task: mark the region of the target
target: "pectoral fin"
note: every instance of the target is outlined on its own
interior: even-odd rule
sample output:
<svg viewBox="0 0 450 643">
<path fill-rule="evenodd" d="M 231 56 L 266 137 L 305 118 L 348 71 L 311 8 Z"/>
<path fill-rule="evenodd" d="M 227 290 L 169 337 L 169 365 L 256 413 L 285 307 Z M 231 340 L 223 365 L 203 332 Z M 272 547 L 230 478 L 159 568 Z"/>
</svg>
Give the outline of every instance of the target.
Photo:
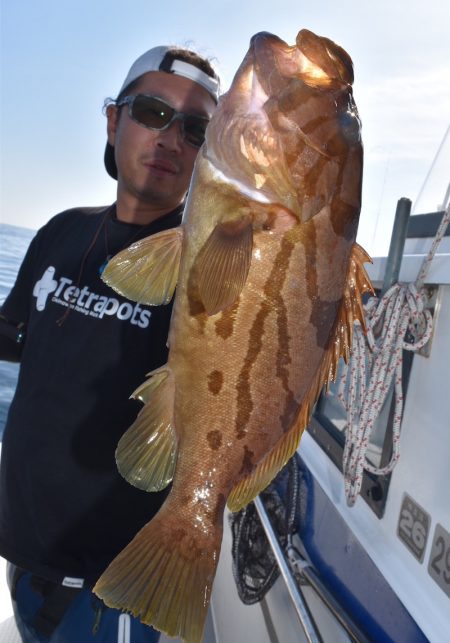
<svg viewBox="0 0 450 643">
<path fill-rule="evenodd" d="M 133 397 L 146 403 L 132 425 L 120 439 L 116 452 L 116 459 L 119 472 L 131 484 L 146 491 L 157 491 L 166 487 L 173 478 L 177 454 L 177 440 L 173 422 L 174 383 L 171 371 L 165 366 L 153 372 L 150 378 L 133 393 Z"/>
<path fill-rule="evenodd" d="M 195 266 L 198 276 L 198 284 L 200 297 L 208 315 L 213 315 L 227 308 L 236 301 L 246 281 L 251 262 L 253 242 L 253 236 L 252 225 L 250 219 L 245 219 L 222 223 L 216 226 L 197 257 Z"/>
<path fill-rule="evenodd" d="M 113 257 L 107 265 L 102 275 L 103 281 L 112 287 L 115 291 L 133 301 L 149 305 L 159 305 L 169 303 L 173 295 L 177 283 L 183 234 L 182 226 L 162 231 L 137 242 Z"/>
</svg>

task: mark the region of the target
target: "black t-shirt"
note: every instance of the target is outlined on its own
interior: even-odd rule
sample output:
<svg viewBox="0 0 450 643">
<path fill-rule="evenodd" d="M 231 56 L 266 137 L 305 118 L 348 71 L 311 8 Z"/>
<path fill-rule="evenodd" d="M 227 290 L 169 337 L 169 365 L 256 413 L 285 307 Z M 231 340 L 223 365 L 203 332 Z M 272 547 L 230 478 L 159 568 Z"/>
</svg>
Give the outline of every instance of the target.
<svg viewBox="0 0 450 643">
<path fill-rule="evenodd" d="M 171 306 L 148 307 L 134 303 L 117 294 L 100 280 L 99 269 L 108 254 L 114 254 L 136 240 L 181 223 L 181 208 L 168 214 L 145 228 L 117 221 L 113 207 L 73 209 L 59 214 L 41 229 L 33 240 L 19 272 L 16 283 L 2 307 L 2 313 L 13 322 L 26 322 L 26 335 L 16 393 L 11 405 L 3 438 L 0 478 L 0 554 L 20 567 L 59 583 L 66 577 L 82 578 L 93 583 L 113 558 L 154 515 L 168 492 L 147 493 L 130 486 L 117 472 L 114 454 L 119 438 L 134 420 L 142 405 L 128 397 L 150 371 L 165 363 Z"/>
</svg>

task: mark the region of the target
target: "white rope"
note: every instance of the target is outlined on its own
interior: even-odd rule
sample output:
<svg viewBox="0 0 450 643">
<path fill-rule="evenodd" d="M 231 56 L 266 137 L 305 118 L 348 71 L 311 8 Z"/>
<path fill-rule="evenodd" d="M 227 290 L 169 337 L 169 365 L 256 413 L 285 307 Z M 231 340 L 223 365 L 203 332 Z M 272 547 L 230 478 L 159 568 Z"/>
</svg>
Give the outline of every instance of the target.
<svg viewBox="0 0 450 643">
<path fill-rule="evenodd" d="M 392 471 L 399 458 L 400 429 L 403 410 L 402 374 L 403 350 L 417 351 L 427 343 L 431 335 L 433 321 L 430 311 L 425 308 L 426 292 L 423 286 L 433 258 L 450 220 L 450 207 L 447 207 L 431 248 L 421 267 L 416 282 L 412 284 L 394 284 L 379 300 L 374 297 L 367 302 L 365 309 L 367 334 L 365 334 L 359 322 L 354 324 L 351 358 L 339 381 L 338 396 L 347 413 L 346 437 L 343 460 L 344 485 L 348 505 L 353 506 L 360 492 L 364 470 L 377 475 L 384 475 Z M 388 464 L 377 468 L 367 460 L 366 455 L 373 429 L 393 385 L 395 402 L 392 435 L 392 455 Z M 405 341 L 406 332 L 414 341 Z"/>
</svg>

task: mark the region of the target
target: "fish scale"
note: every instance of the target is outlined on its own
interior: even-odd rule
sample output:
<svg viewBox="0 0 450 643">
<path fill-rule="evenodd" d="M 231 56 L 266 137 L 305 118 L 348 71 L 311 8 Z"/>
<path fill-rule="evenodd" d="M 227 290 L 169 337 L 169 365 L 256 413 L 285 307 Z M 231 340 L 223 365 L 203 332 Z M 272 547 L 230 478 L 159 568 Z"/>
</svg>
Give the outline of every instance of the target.
<svg viewBox="0 0 450 643">
<path fill-rule="evenodd" d="M 352 95 L 353 68 L 346 52 L 329 40 L 302 29 L 292 47 L 268 33 L 256 34 L 229 90 L 221 99 L 206 132 L 206 142 L 197 157 L 181 228 L 160 233 L 138 243 L 111 260 L 102 278 L 128 298 L 147 304 L 166 304 L 176 292 L 169 335 L 169 363 L 154 371 L 134 395 L 146 404 L 118 444 L 116 455 L 119 470 L 130 483 L 149 492 L 163 488 L 172 480 L 171 492 L 158 514 L 142 529 L 99 578 L 94 590 L 110 606 L 127 610 L 158 629 L 191 643 L 200 643 L 221 544 L 225 503 L 234 511 L 255 498 L 294 453 L 321 388 L 334 378 L 339 358 L 348 356 L 354 319 L 364 325 L 361 294 L 371 288 L 362 264 L 369 258 L 355 242 L 360 207 L 362 160 L 359 119 Z M 139 276 L 132 270 L 139 261 Z"/>
</svg>

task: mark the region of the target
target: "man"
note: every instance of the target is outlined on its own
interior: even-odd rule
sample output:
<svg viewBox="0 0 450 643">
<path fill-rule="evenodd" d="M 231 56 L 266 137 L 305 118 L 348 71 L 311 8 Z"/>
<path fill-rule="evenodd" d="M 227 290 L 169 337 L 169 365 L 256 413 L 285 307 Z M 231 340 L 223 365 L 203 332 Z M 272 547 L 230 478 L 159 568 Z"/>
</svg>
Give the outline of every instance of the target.
<svg viewBox="0 0 450 643">
<path fill-rule="evenodd" d="M 36 235 L 21 266 L 15 285 L 1 309 L 0 358 L 21 361 L 20 376 L 4 432 L 0 478 L 0 554 L 10 562 L 9 575 L 16 620 L 24 641 L 156 641 L 159 635 L 136 620 L 105 607 L 89 590 L 109 563 L 158 510 L 167 493 L 148 494 L 127 484 L 116 471 L 114 453 L 118 440 L 140 411 L 139 403 L 128 399 L 147 373 L 166 362 L 170 305 L 150 308 L 122 298 L 101 282 L 100 275 L 110 257 L 136 240 L 179 224 L 197 152 L 203 141 L 205 129 L 219 98 L 219 79 L 208 61 L 189 51 L 157 46 L 144 54 L 132 66 L 116 99 L 106 106 L 108 141 L 105 153 L 105 168 L 117 182 L 117 203 L 107 208 L 70 209 L 52 218 Z M 131 628 L 131 639 L 124 638 Z"/>
</svg>

